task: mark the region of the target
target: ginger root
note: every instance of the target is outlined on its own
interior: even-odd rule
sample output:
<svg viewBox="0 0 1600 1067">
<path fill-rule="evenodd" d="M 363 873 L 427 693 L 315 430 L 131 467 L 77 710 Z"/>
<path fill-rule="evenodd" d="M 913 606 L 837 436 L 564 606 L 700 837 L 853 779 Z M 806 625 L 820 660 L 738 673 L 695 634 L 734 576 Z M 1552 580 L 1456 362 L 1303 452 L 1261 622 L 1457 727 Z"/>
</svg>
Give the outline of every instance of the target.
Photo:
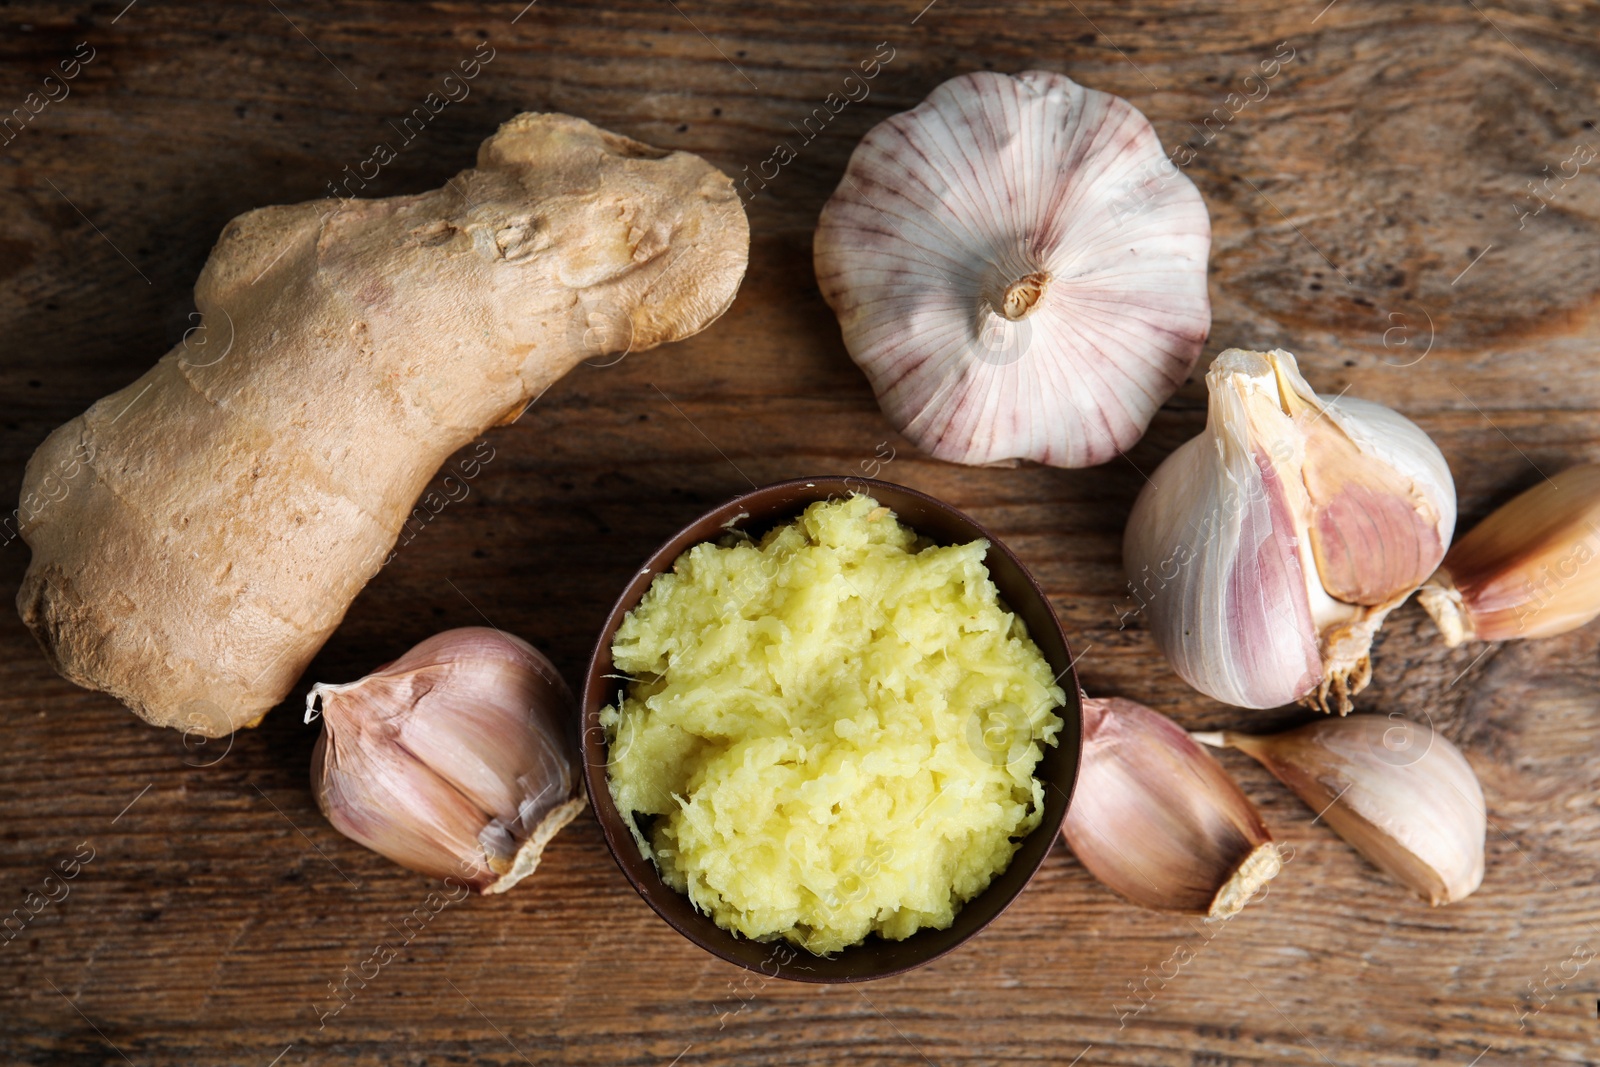
<svg viewBox="0 0 1600 1067">
<path fill-rule="evenodd" d="M 205 343 L 189 337 L 137 380 L 51 433 L 30 461 L 22 490 L 25 502 L 54 487 L 21 528 L 33 556 L 18 596 L 19 611 L 60 674 L 77 684 L 109 692 L 149 722 L 212 738 L 255 723 L 284 698 L 391 549 L 415 501 L 444 460 L 489 427 L 511 419 L 579 361 L 604 353 L 635 351 L 695 334 L 732 302 L 748 259 L 748 225 L 731 180 L 696 155 L 655 149 L 562 114 L 522 114 L 481 145 L 476 165 L 430 193 L 377 200 L 324 200 L 248 211 L 227 225 L 195 285 Z"/>
</svg>

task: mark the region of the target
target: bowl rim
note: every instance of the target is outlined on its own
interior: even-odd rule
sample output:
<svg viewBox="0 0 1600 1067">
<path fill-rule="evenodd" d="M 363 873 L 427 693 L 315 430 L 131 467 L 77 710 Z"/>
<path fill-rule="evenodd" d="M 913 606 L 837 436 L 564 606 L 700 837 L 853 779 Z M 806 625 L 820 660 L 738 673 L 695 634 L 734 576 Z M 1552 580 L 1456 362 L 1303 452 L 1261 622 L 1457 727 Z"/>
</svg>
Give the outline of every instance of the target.
<svg viewBox="0 0 1600 1067">
<path fill-rule="evenodd" d="M 804 982 L 841 984 L 892 977 L 934 961 L 968 942 L 1009 908 L 1038 873 L 1058 837 L 1079 776 L 1082 750 L 1081 692 L 1067 635 L 1047 594 L 1018 556 L 986 527 L 961 510 L 920 490 L 883 480 L 845 475 L 825 475 L 774 482 L 739 494 L 706 511 L 662 542 L 643 562 L 614 601 L 590 656 L 581 692 L 578 723 L 583 777 L 593 817 L 599 823 L 609 854 L 632 886 L 661 919 L 695 945 L 734 965 L 769 976 Z M 737 954 L 722 941 L 790 950 L 791 958 L 838 961 L 863 946 L 854 944 L 831 957 L 817 957 L 784 941 L 759 942 L 720 928 L 711 917 L 692 908 L 689 922 L 670 912 L 657 896 L 665 892 L 686 903 L 687 896 L 667 885 L 650 859 L 642 856 L 622 814 L 616 809 L 609 790 L 605 733 L 598 716 L 616 688 L 610 646 L 625 616 L 640 602 L 653 581 L 690 548 L 713 539 L 716 531 L 751 517 L 752 506 L 777 498 L 782 507 L 752 521 L 752 527 L 763 530 L 798 517 L 810 504 L 827 499 L 883 490 L 916 500 L 990 543 L 985 565 L 994 581 L 993 552 L 1007 560 L 1048 622 L 1065 661 L 1055 679 L 1066 695 L 1066 703 L 1055 710 L 1065 722 L 1054 746 L 1046 747 L 1044 759 L 1065 758 L 1071 762 L 1066 782 L 1039 777 L 1047 787 L 1044 818 L 1022 840 L 1011 861 L 982 892 L 965 903 L 945 930 L 922 929 L 896 945 L 908 945 L 924 934 L 943 935 L 942 943 L 904 962 L 885 967 L 864 967 L 859 975 L 824 975 L 775 960 L 773 969 Z M 961 913 L 992 896 L 1035 839 L 1046 838 L 1024 875 L 1004 897 L 986 901 L 991 913 L 955 937 L 948 936 L 961 925 Z M 1034 626 L 1029 625 L 1029 636 L 1056 669 Z M 1052 787 L 1063 796 L 1057 812 L 1048 792 Z M 1016 616 L 1023 612 L 1002 593 L 1004 605 Z M 910 528 L 924 534 L 916 523 L 902 518 Z M 786 495 L 799 493 L 800 499 L 785 502 Z"/>
</svg>

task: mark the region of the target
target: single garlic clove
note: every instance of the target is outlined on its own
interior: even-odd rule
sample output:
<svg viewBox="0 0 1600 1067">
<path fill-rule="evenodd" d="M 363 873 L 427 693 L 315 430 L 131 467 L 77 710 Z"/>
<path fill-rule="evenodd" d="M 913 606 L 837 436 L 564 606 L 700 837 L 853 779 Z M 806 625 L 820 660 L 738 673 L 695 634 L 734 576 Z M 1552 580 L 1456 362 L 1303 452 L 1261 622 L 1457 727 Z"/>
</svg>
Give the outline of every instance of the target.
<svg viewBox="0 0 1600 1067">
<path fill-rule="evenodd" d="M 1497 641 L 1554 636 L 1582 626 L 1600 614 L 1600 566 L 1591 565 L 1600 555 L 1600 465 L 1584 464 L 1561 472 L 1507 502 L 1453 545 L 1439 569 L 1419 591 L 1418 598 L 1435 620 L 1452 648 L 1466 640 Z"/>
<path fill-rule="evenodd" d="M 1310 696 L 1320 707 L 1349 712 L 1350 698 L 1370 680 L 1369 645 L 1384 619 L 1437 566 L 1455 524 L 1455 497 L 1448 466 L 1425 432 L 1389 408 L 1353 398 L 1321 399 L 1300 374 L 1293 356 L 1280 350 L 1265 353 L 1231 349 L 1219 355 L 1206 375 L 1210 394 L 1207 430 L 1175 451 L 1154 473 L 1136 503 L 1124 537 L 1124 560 L 1135 594 L 1149 615 L 1152 636 L 1182 678 L 1205 694 L 1238 707 L 1267 708 Z"/>
<path fill-rule="evenodd" d="M 1281 859 L 1258 812 L 1220 765 L 1171 720 L 1138 703 L 1120 698 L 1100 699 L 1083 700 L 1083 738 L 1079 777 L 1062 830 L 1069 845 L 1092 874 L 1112 889 L 1142 906 L 1202 913 L 1218 919 L 1237 913 L 1281 868 Z"/>
<path fill-rule="evenodd" d="M 1161 404 L 1186 380 L 1211 326 L 1206 274 L 1211 231 L 1205 204 L 1193 184 L 1166 156 L 1150 123 L 1129 102 L 1044 70 L 1014 76 L 980 71 L 946 81 L 916 108 L 883 121 L 863 138 L 819 221 L 814 247 L 818 285 L 839 319 L 846 347 L 867 375 L 890 422 L 934 457 L 974 465 L 1023 458 L 1075 468 L 1104 462 L 1136 442 Z"/>
<path fill-rule="evenodd" d="M 1306 458 L 1303 475 L 1311 510 L 1309 535 L 1318 575 L 1327 594 L 1342 602 L 1377 607 L 1408 595 L 1428 576 L 1444 549 L 1438 510 L 1407 476 L 1387 464 L 1373 462 L 1333 420 L 1313 421 L 1306 433 Z"/>
<path fill-rule="evenodd" d="M 1478 888 L 1483 878 L 1486 811 L 1479 779 L 1459 749 L 1431 727 L 1394 716 L 1358 714 L 1340 718 L 1324 718 L 1277 735 L 1255 736 L 1229 731 L 1195 734 L 1196 739 L 1209 744 L 1236 748 L 1252 756 L 1285 784 L 1364 857 L 1435 906 L 1463 899 Z"/>
<path fill-rule="evenodd" d="M 535 869 L 547 841 L 585 806 L 567 726 L 574 713 L 572 695 L 549 661 L 524 641 L 497 630 L 473 626 L 439 633 L 361 680 L 343 685 L 316 684 L 307 697 L 307 723 L 321 713 L 326 725 L 313 754 L 312 781 L 320 809 L 339 832 L 403 865 L 436 877 L 454 877 L 485 893 L 504 892 Z"/>
</svg>

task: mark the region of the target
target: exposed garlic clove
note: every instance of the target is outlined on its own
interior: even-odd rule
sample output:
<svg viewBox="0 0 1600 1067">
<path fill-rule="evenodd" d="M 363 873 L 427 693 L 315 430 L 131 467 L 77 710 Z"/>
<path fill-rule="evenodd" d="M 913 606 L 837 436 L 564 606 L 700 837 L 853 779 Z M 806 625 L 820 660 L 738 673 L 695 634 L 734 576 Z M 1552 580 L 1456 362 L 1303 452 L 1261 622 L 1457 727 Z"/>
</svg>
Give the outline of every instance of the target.
<svg viewBox="0 0 1600 1067">
<path fill-rule="evenodd" d="M 454 877 L 484 893 L 502 893 L 533 872 L 549 839 L 584 808 L 585 801 L 567 726 L 575 712 L 571 692 L 546 658 L 523 640 L 497 630 L 471 626 L 438 634 L 366 677 L 344 685 L 317 684 L 307 696 L 307 723 L 320 713 L 326 724 L 313 754 L 312 783 L 320 809 L 338 831 L 404 866 L 437 877 Z"/>
<path fill-rule="evenodd" d="M 1440 568 L 1417 593 L 1452 648 L 1467 640 L 1497 641 L 1554 636 L 1576 628 L 1600 615 L 1600 566 L 1590 566 L 1600 555 L 1600 465 L 1586 464 L 1566 470 L 1526 491 L 1498 509 L 1452 546 Z"/>
<path fill-rule="evenodd" d="M 1455 517 L 1454 484 L 1442 455 L 1422 430 L 1387 407 L 1351 398 L 1320 399 L 1299 373 L 1293 356 L 1280 350 L 1263 353 L 1232 349 L 1219 354 L 1208 373 L 1209 409 L 1206 431 L 1178 448 L 1156 471 L 1135 504 L 1124 538 L 1124 562 L 1136 595 L 1149 615 L 1152 636 L 1180 676 L 1196 689 L 1226 703 L 1249 708 L 1275 707 L 1301 698 L 1344 713 L 1370 678 L 1369 646 L 1384 618 L 1432 572 L 1450 539 Z"/>
<path fill-rule="evenodd" d="M 1359 714 L 1341 718 L 1324 718 L 1277 735 L 1256 736 L 1228 731 L 1194 734 L 1203 743 L 1236 748 L 1255 758 L 1294 792 L 1364 857 L 1435 906 L 1463 899 L 1478 888 L 1483 878 L 1487 811 L 1478 778 L 1459 749 L 1430 726 L 1391 716 Z"/>
<path fill-rule="evenodd" d="M 1017 75 L 976 72 L 945 81 L 919 107 L 886 120 L 865 135 L 820 219 L 815 238 L 816 273 L 821 291 L 839 318 L 846 346 L 868 377 L 890 422 L 925 451 L 938 458 L 975 465 L 1023 458 L 1069 468 L 1102 463 L 1136 442 L 1161 404 L 1186 380 L 1210 329 L 1206 275 L 1211 230 L 1205 204 L 1193 184 L 1166 156 L 1150 123 L 1129 102 L 1042 70 Z"/>
<path fill-rule="evenodd" d="M 1235 914 L 1281 869 L 1281 858 L 1258 812 L 1220 765 L 1170 719 L 1140 704 L 1120 698 L 1083 699 L 1082 753 L 1078 780 L 1062 830 L 1069 846 L 1094 876 L 1118 893 L 1143 906 L 1202 913 L 1218 919 Z"/>
</svg>

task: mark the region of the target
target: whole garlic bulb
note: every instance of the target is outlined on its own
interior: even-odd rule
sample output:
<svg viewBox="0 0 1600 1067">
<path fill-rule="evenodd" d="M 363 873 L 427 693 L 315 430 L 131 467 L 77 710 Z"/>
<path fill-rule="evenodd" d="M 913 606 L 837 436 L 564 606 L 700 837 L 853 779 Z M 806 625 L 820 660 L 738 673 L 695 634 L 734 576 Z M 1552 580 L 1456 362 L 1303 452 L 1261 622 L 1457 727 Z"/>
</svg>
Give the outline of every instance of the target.
<svg viewBox="0 0 1600 1067">
<path fill-rule="evenodd" d="M 524 640 L 498 630 L 470 626 L 437 634 L 360 680 L 342 685 L 316 684 L 307 696 L 306 722 L 321 714 L 325 725 L 312 756 L 312 782 L 319 808 L 339 832 L 404 866 L 437 877 L 453 877 L 486 894 L 505 891 L 533 872 L 548 841 L 586 805 L 567 728 L 575 713 L 571 692 L 547 659 Z"/>
<path fill-rule="evenodd" d="M 1321 398 L 1310 388 L 1288 352 L 1231 349 L 1219 354 L 1208 373 L 1209 407 L 1206 431 L 1178 448 L 1156 471 L 1135 504 L 1124 537 L 1124 561 L 1132 586 L 1149 617 L 1152 636 L 1181 678 L 1208 696 L 1235 706 L 1266 709 L 1311 696 L 1321 708 L 1349 712 L 1351 697 L 1370 680 L 1370 645 L 1384 618 L 1434 572 L 1449 543 L 1455 520 L 1454 484 L 1443 456 L 1423 431 L 1390 408 L 1354 398 Z"/>
<path fill-rule="evenodd" d="M 1138 441 L 1156 410 L 1188 376 L 1210 328 L 1206 277 L 1210 221 L 1199 191 L 1167 158 L 1149 121 L 1128 102 L 1044 70 L 1012 76 L 980 71 L 946 81 L 916 108 L 883 121 L 863 138 L 819 220 L 814 249 L 818 286 L 838 317 L 847 349 L 867 375 L 890 422 L 936 458 L 975 465 L 1022 458 L 1070 468 L 1102 463 Z"/>
</svg>

